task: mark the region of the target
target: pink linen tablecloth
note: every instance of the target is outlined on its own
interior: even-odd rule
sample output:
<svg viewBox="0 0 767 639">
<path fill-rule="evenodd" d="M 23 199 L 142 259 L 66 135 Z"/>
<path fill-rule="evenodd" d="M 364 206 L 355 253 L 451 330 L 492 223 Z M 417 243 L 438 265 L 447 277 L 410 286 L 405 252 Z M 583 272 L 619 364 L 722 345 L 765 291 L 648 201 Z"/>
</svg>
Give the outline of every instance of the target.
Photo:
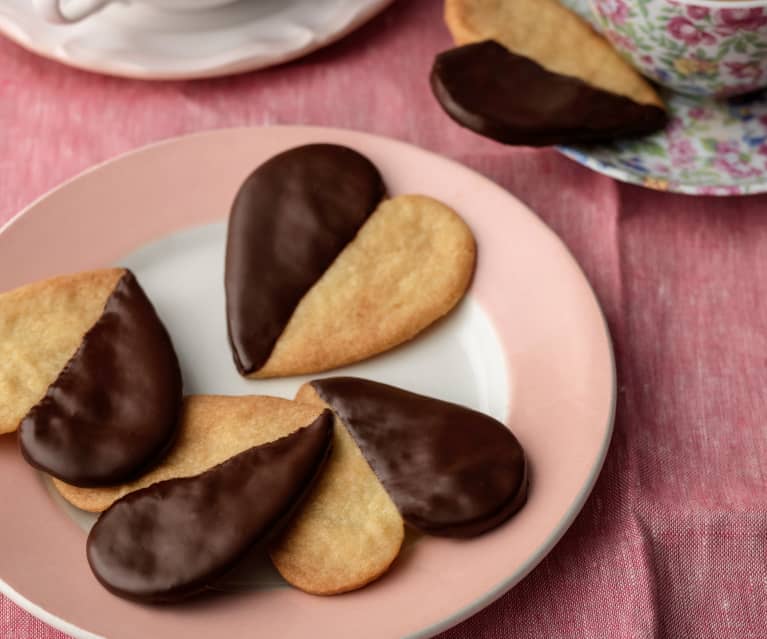
<svg viewBox="0 0 767 639">
<path fill-rule="evenodd" d="M 452 124 L 433 101 L 426 80 L 434 54 L 449 46 L 439 0 L 401 1 L 368 25 L 333 47 L 287 66 L 227 79 L 169 83 L 126 81 L 79 72 L 36 57 L 0 38 L 0 224 L 53 186 L 92 165 L 152 141 L 215 127 L 293 123 L 347 127 L 403 139 L 453 158 L 491 177 L 529 205 L 565 240 L 591 280 L 608 319 L 616 348 L 619 390 L 615 435 L 601 476 L 585 508 L 561 542 L 530 576 L 495 604 L 445 634 L 442 639 L 581 638 L 767 638 L 767 323 L 767 196 L 732 199 L 693 198 L 640 190 L 588 171 L 550 150 L 511 149 L 481 139 Z M 65 638 L 0 596 L 0 636 L 4 639 L 60 639 Z"/>
</svg>

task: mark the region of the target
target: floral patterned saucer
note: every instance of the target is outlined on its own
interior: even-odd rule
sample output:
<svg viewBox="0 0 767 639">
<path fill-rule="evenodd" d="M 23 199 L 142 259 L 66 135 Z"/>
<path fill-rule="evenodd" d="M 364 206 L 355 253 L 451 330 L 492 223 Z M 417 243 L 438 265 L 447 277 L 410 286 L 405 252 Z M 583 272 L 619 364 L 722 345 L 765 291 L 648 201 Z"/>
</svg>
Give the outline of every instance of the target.
<svg viewBox="0 0 767 639">
<path fill-rule="evenodd" d="M 720 101 L 709 98 L 687 96 L 665 90 L 664 96 L 671 114 L 670 123 L 664 131 L 640 139 L 615 141 L 611 144 L 558 148 L 564 155 L 590 168 L 619 180 L 655 189 L 697 195 L 741 195 L 767 192 L 767 91 Z M 589 18 L 588 0 L 563 0 L 564 4 Z M 682 30 L 678 33 L 680 38 L 689 35 Z M 625 0 L 609 0 L 619 5 Z"/>
<path fill-rule="evenodd" d="M 665 97 L 672 116 L 669 126 L 662 132 L 635 140 L 623 140 L 604 145 L 558 148 L 564 155 L 590 168 L 619 180 L 655 189 L 697 195 L 741 195 L 767 192 L 767 92 L 728 101 L 718 101 L 667 92 Z"/>
</svg>

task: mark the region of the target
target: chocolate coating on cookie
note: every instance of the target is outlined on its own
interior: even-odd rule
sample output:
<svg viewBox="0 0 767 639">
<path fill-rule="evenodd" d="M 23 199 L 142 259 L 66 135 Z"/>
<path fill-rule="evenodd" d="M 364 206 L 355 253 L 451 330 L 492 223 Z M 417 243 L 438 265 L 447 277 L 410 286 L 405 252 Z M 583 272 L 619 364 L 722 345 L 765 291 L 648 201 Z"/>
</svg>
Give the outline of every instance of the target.
<svg viewBox="0 0 767 639">
<path fill-rule="evenodd" d="M 333 418 L 327 409 L 309 425 L 279 440 L 249 449 L 199 475 L 162 481 L 126 495 L 103 513 L 89 534 L 87 542 L 87 557 L 93 573 L 105 587 L 118 596 L 144 602 L 172 602 L 199 592 L 225 573 L 255 545 L 266 540 L 284 524 L 312 485 L 327 458 L 332 444 Z"/>
<path fill-rule="evenodd" d="M 638 103 L 628 98 L 596 88 L 577 78 L 548 71 L 531 59 L 515 54 L 496 42 L 489 40 L 452 49 L 437 55 L 431 73 L 431 85 L 435 96 L 448 115 L 458 123 L 482 135 L 506 144 L 536 146 L 606 142 L 622 138 L 646 135 L 664 128 L 667 122 L 667 113 L 658 106 Z"/>
<path fill-rule="evenodd" d="M 78 486 L 91 487 L 121 483 L 141 474 L 161 458 L 173 442 L 177 429 L 182 400 L 182 379 L 178 361 L 170 337 L 146 295 L 131 272 L 126 270 L 108 298 L 102 315 L 85 335 L 78 349 L 43 397 L 22 420 L 19 431 L 20 450 L 29 463 L 68 483 Z"/>
<path fill-rule="evenodd" d="M 299 302 L 356 234 L 384 196 L 385 191 L 382 179 L 376 167 L 362 155 L 346 147 L 327 144 L 314 144 L 296 148 L 277 155 L 259 167 L 248 177 L 237 194 L 229 219 L 225 281 L 229 338 L 237 368 L 242 375 L 252 374 L 264 365 Z"/>
<path fill-rule="evenodd" d="M 527 471 L 524 453 L 516 438 L 503 424 L 488 416 L 458 405 L 438 400 L 372 381 L 348 377 L 337 377 L 310 382 L 316 392 L 339 416 L 407 523 L 428 534 L 453 537 L 472 537 L 498 526 L 525 504 L 527 492 Z"/>
</svg>

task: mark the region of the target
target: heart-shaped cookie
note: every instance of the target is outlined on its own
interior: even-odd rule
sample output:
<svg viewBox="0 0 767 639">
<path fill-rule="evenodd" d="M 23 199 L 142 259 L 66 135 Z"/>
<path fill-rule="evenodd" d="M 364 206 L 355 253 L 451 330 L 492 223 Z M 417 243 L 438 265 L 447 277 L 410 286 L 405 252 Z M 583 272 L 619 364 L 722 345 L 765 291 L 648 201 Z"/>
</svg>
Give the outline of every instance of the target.
<svg viewBox="0 0 767 639">
<path fill-rule="evenodd" d="M 493 39 L 511 52 L 535 61 L 550 72 L 579 79 L 597 89 L 628 98 L 637 103 L 665 108 L 661 99 L 649 83 L 614 50 L 612 46 L 585 21 L 556 0 L 445 0 L 444 14 L 446 23 L 457 46 Z"/>
<path fill-rule="evenodd" d="M 331 447 L 333 426 L 330 411 L 323 411 L 313 422 L 278 440 L 251 448 L 196 476 L 166 480 L 131 493 L 120 499 L 101 515 L 88 536 L 87 557 L 94 574 L 105 587 L 118 596 L 145 602 L 171 602 L 196 594 L 229 570 L 248 552 L 284 525 L 318 476 Z"/>
<path fill-rule="evenodd" d="M 111 269 L 59 277 L 0 294 L 0 430 L 9 432 L 19 428 L 19 440 L 23 456 L 34 466 L 79 487 L 120 483 L 141 474 L 163 456 L 174 440 L 181 406 L 182 381 L 179 365 L 169 335 L 133 274 L 123 269 Z"/>
<path fill-rule="evenodd" d="M 503 143 L 537 146 L 602 142 L 648 134 L 663 128 L 668 118 L 664 104 L 647 81 L 615 52 L 611 45 L 578 16 L 554 0 L 445 0 L 445 19 L 458 47 L 439 54 L 435 59 L 430 78 L 434 95 L 448 115 L 460 124 L 480 134 Z"/>
<path fill-rule="evenodd" d="M 300 401 L 332 408 L 336 416 L 336 437 L 346 442 L 337 448 L 345 453 L 332 460 L 315 488 L 271 552 L 273 563 L 288 582 L 302 589 L 321 594 L 331 594 L 356 589 L 383 574 L 396 557 L 402 537 L 396 538 L 387 530 L 401 530 L 404 522 L 424 533 L 462 538 L 479 535 L 503 523 L 525 504 L 527 493 L 527 466 L 521 446 L 510 431 L 496 420 L 467 408 L 375 382 L 354 378 L 329 378 L 305 384 L 296 396 Z M 362 466 L 365 461 L 368 468 L 359 470 L 353 484 L 342 475 L 354 463 Z M 370 513 L 390 512 L 393 504 L 396 513 L 375 517 Z"/>
<path fill-rule="evenodd" d="M 476 251 L 472 232 L 455 212 L 432 198 L 410 194 L 382 201 L 383 186 L 376 168 L 364 157 L 352 150 L 332 145 L 309 145 L 279 154 L 257 169 L 244 183 L 233 206 L 228 233 L 226 273 L 227 311 L 230 340 L 239 371 L 246 376 L 260 378 L 302 374 L 330 369 L 373 356 L 410 339 L 454 307 L 466 291 L 473 271 Z"/>
</svg>

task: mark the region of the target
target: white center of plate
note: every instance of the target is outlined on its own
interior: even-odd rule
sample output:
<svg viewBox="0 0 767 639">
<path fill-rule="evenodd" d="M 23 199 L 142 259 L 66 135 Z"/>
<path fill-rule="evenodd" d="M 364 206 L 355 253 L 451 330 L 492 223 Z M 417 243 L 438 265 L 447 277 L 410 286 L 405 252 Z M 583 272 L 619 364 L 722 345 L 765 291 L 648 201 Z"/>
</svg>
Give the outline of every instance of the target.
<svg viewBox="0 0 767 639">
<path fill-rule="evenodd" d="M 131 269 L 150 298 L 171 335 L 182 368 L 185 394 L 270 395 L 292 399 L 303 382 L 322 376 L 347 375 L 368 378 L 471 407 L 505 422 L 509 406 L 509 385 L 502 345 L 489 318 L 479 304 L 469 295 L 455 311 L 409 343 L 363 362 L 317 375 L 254 381 L 242 378 L 235 369 L 227 337 L 224 285 L 224 265 L 227 224 L 221 222 L 178 232 L 149 244 L 118 262 Z M 83 529 L 88 530 L 95 520 L 94 516 L 68 505 L 47 480 L 52 497 Z M 262 576 L 255 581 L 267 586 L 259 569 Z"/>
</svg>

